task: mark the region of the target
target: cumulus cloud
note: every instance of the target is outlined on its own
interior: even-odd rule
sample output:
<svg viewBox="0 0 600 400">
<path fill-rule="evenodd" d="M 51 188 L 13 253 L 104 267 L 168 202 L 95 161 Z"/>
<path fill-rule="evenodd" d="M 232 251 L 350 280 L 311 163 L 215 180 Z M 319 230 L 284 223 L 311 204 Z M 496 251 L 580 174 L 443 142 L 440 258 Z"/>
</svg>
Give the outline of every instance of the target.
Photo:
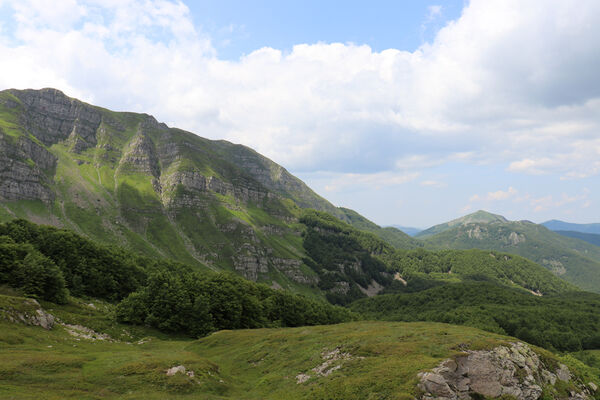
<svg viewBox="0 0 600 400">
<path fill-rule="evenodd" d="M 334 192 L 342 190 L 348 187 L 352 187 L 356 190 L 373 190 L 373 189 L 377 190 L 384 187 L 388 188 L 392 186 L 404 184 L 413 181 L 419 177 L 419 173 L 415 172 L 401 173 L 387 171 L 378 173 L 366 174 L 349 173 L 345 174 L 335 174 L 329 178 L 330 183 L 324 189 L 329 192 Z"/>
<path fill-rule="evenodd" d="M 515 188 L 509 187 L 506 191 L 500 190 L 493 192 L 489 192 L 485 195 L 481 195 L 475 194 L 468 200 L 472 202 L 481 201 L 495 201 L 506 200 L 515 196 L 519 192 Z"/>
<path fill-rule="evenodd" d="M 600 1 L 582 0 L 575 7 L 560 0 L 474 0 L 466 5 L 460 17 L 439 30 L 433 39 L 413 52 L 391 49 L 376 53 L 367 45 L 332 43 L 297 44 L 288 52 L 268 47 L 256 50 L 234 62 L 220 59 L 210 40 L 193 22 L 188 9 L 182 1 L 158 0 L 55 0 L 51 8 L 42 0 L 6 1 L 2 26 L 11 25 L 0 34 L 0 88 L 56 86 L 71 95 L 108 107 L 153 113 L 161 120 L 211 138 L 223 138 L 248 145 L 296 171 L 330 170 L 339 175 L 364 173 L 371 177 L 405 176 L 448 163 L 496 163 L 517 174 L 557 174 L 568 180 L 600 174 L 598 132 L 600 128 L 600 39 Z M 432 6 L 428 18 L 435 18 L 443 9 Z"/>
</svg>

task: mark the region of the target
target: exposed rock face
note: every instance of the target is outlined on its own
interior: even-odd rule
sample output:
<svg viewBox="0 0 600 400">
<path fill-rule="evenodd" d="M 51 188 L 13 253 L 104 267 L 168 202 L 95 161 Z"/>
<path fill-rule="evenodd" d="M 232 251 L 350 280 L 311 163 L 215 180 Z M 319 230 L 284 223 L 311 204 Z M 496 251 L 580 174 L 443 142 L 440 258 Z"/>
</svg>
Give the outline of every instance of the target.
<svg viewBox="0 0 600 400">
<path fill-rule="evenodd" d="M 508 239 L 509 243 L 513 245 L 517 245 L 526 241 L 525 235 L 521 234 L 519 234 L 513 231 L 513 232 L 510 233 Z"/>
<path fill-rule="evenodd" d="M 234 197 L 238 201 L 246 203 L 251 201 L 259 205 L 264 200 L 270 198 L 276 198 L 276 195 L 261 188 L 257 185 L 248 184 L 235 185 L 221 180 L 213 176 L 206 176 L 197 171 L 178 171 L 163 178 L 161 184 L 164 189 L 163 203 L 167 206 L 173 208 L 182 208 L 204 204 L 205 198 L 205 194 L 210 191 L 217 193 L 221 195 Z M 179 185 L 186 191 L 173 197 L 173 195 Z"/>
<path fill-rule="evenodd" d="M 49 176 L 56 165 L 56 158 L 41 146 L 27 138 L 21 137 L 13 141 L 2 133 L 0 128 L 0 200 L 41 200 L 47 203 L 52 201 L 54 197 L 53 191 L 49 188 L 50 182 Z"/>
<path fill-rule="evenodd" d="M 431 371 L 419 374 L 420 379 L 419 388 L 423 393 L 421 400 L 443 399 L 448 400 L 479 398 L 476 395 L 496 398 L 505 395 L 513 397 L 519 400 L 537 400 L 540 396 L 545 385 L 555 385 L 558 380 L 565 381 L 571 380 L 571 375 L 567 367 L 562 365 L 554 369 L 544 364 L 536 353 L 526 344 L 518 342 L 512 344 L 508 347 L 500 346 L 488 351 L 467 351 L 466 355 L 445 361 Z M 586 388 L 581 388 L 579 392 L 571 392 L 570 399 L 589 399 L 589 394 Z"/>
<path fill-rule="evenodd" d="M 102 114 L 97 108 L 68 97 L 56 89 L 10 91 L 13 95 L 20 99 L 27 113 L 23 115 L 23 124 L 32 134 L 46 145 L 50 145 L 69 138 L 73 141 L 79 141 L 77 147 L 79 151 L 96 145 L 96 131 L 102 121 Z"/>
<path fill-rule="evenodd" d="M 160 175 L 160 168 L 158 158 L 155 147 L 152 141 L 143 130 L 140 126 L 137 133 L 131 141 L 127 149 L 123 155 L 120 162 L 120 168 L 124 167 L 136 172 L 148 174 L 158 178 Z"/>
<path fill-rule="evenodd" d="M 359 285 L 358 286 L 361 291 L 362 292 L 369 297 L 372 297 L 376 295 L 384 289 L 384 287 L 374 280 L 373 279 L 366 289 Z"/>
</svg>

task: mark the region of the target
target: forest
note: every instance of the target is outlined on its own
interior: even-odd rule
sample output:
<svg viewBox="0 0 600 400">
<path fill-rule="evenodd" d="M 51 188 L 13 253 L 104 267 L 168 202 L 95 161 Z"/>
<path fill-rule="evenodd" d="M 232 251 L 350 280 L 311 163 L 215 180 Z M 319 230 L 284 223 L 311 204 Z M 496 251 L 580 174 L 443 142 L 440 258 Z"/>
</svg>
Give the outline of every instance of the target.
<svg viewBox="0 0 600 400">
<path fill-rule="evenodd" d="M 299 295 L 271 289 L 265 285 L 248 281 L 229 273 L 196 273 L 190 267 L 167 260 L 154 260 L 136 255 L 126 250 L 99 245 L 72 232 L 47 226 L 39 226 L 23 219 L 0 224 L 0 283 L 20 290 L 26 295 L 58 303 L 67 303 L 69 295 L 103 299 L 117 304 L 117 317 L 118 321 L 148 325 L 169 332 L 179 331 L 194 336 L 204 335 L 215 330 L 228 329 L 310 325 L 338 323 L 357 319 L 350 310 Z"/>
</svg>

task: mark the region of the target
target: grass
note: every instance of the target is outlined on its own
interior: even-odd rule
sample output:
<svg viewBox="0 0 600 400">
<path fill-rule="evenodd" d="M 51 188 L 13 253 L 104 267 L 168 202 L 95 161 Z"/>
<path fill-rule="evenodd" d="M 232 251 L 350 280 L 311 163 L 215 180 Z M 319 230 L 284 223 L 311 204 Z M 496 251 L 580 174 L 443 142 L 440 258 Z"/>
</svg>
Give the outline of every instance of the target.
<svg viewBox="0 0 600 400">
<path fill-rule="evenodd" d="M 10 323 L 0 319 L 0 399 L 197 399 L 413 399 L 417 394 L 417 373 L 437 366 L 442 360 L 463 354 L 465 347 L 473 350 L 490 349 L 515 339 L 470 328 L 437 323 L 413 323 L 365 321 L 325 326 L 227 331 L 220 331 L 199 340 L 166 335 L 151 329 L 119 324 L 112 318 L 113 305 L 96 300 L 71 299 L 69 304 L 63 306 L 42 302 L 43 307 L 65 323 L 85 325 L 99 332 L 108 333 L 119 341 L 95 341 L 71 336 L 60 324 L 48 331 L 38 327 Z M 560 358 L 550 352 L 535 348 L 547 364 L 565 363 L 585 382 L 598 381 L 598 370 L 584 364 L 574 356 L 568 355 Z M 313 369 L 324 364 L 324 354 L 337 350 L 348 355 L 346 359 L 333 361 L 329 368 L 341 366 L 327 376 L 317 376 Z M 0 294 L 0 309 L 23 307 L 23 298 Z M 180 373 L 169 377 L 165 370 L 179 365 L 195 372 L 193 378 Z M 298 374 L 310 375 L 306 382 L 298 383 Z"/>
<path fill-rule="evenodd" d="M 410 398 L 413 394 L 418 371 L 436 366 L 442 359 L 458 353 L 456 346 L 461 343 L 468 343 L 475 347 L 490 347 L 504 340 L 479 331 L 438 324 L 410 324 L 367 322 L 305 328 L 222 331 L 197 341 L 152 339 L 142 344 L 134 343 L 93 341 L 71 337 L 61 326 L 49 331 L 38 328 L 0 322 L 0 397 L 4 399 L 57 399 L 68 398 L 87 399 L 112 398 L 135 399 L 189 398 L 224 399 L 274 399 L 278 398 L 351 399 L 367 398 L 369 392 L 377 398 L 395 399 Z M 321 353 L 337 348 L 352 354 L 352 359 L 343 362 L 340 369 L 325 377 L 313 377 L 303 384 L 296 384 L 296 374 L 311 373 L 311 369 L 323 363 Z M 193 379 L 180 374 L 168 378 L 164 371 L 179 364 L 196 373 Z"/>
</svg>

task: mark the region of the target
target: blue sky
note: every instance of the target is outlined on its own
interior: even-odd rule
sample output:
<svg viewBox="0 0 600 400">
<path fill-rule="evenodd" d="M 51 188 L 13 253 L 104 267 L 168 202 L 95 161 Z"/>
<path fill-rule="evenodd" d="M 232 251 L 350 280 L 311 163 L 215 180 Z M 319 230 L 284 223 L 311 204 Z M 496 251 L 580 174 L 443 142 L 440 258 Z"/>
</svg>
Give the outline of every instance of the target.
<svg viewBox="0 0 600 400">
<path fill-rule="evenodd" d="M 336 205 L 352 208 L 379 224 L 427 227 L 482 208 L 515 219 L 539 222 L 555 218 L 575 222 L 599 222 L 600 129 L 600 1 L 580 0 L 577 7 L 560 0 L 378 1 L 319 1 L 260 2 L 148 0 L 55 0 L 50 8 L 44 0 L 0 0 L 0 89 L 56 87 L 71 96 L 112 109 L 151 113 L 166 123 L 212 139 L 225 139 L 251 147 L 287 168 Z"/>
<path fill-rule="evenodd" d="M 187 2 L 194 22 L 212 37 L 219 56 L 226 59 L 237 59 L 241 56 L 263 47 L 269 47 L 290 51 L 294 45 L 301 43 L 333 42 L 367 44 L 376 52 L 391 48 L 413 51 L 426 41 L 432 39 L 438 29 L 448 21 L 459 17 L 464 1 L 438 1 L 434 3 L 422 0 L 408 1 L 371 1 L 367 4 L 363 1 L 254 1 L 250 2 L 223 0 Z"/>
</svg>

